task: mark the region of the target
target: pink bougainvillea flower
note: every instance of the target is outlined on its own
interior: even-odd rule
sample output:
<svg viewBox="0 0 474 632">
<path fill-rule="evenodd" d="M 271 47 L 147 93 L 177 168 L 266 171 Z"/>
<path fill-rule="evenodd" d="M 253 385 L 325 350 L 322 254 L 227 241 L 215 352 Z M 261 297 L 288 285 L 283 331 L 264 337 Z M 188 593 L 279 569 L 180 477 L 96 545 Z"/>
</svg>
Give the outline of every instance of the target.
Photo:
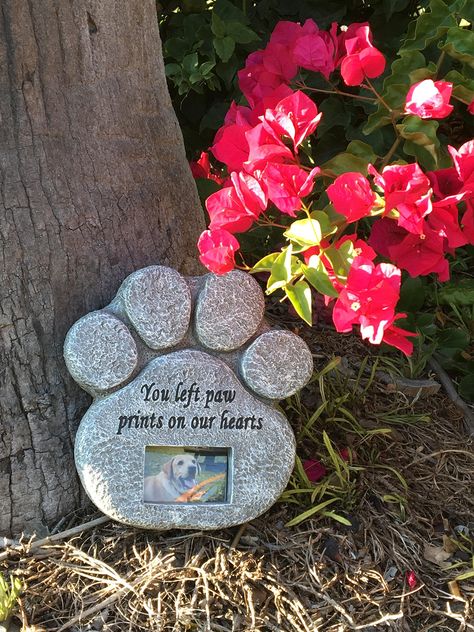
<svg viewBox="0 0 474 632">
<path fill-rule="evenodd" d="M 240 88 L 252 108 L 261 100 L 265 97 L 270 95 L 282 84 L 287 83 L 282 75 L 267 70 L 264 64 L 264 51 L 260 50 L 250 54 L 247 58 L 245 67 L 237 73 Z"/>
<path fill-rule="evenodd" d="M 353 86 L 360 85 L 366 77 L 371 78 L 377 77 L 383 73 L 385 69 L 385 58 L 381 52 L 372 45 L 372 37 L 369 25 L 366 23 L 359 24 L 357 23 L 350 26 L 342 36 L 341 42 L 345 49 L 345 56 L 342 57 L 341 66 L 341 74 L 346 85 Z"/>
<path fill-rule="evenodd" d="M 401 228 L 392 220 L 388 218 L 382 218 L 375 222 L 372 227 L 369 243 L 378 253 L 394 262 L 399 267 L 407 271 L 412 277 L 423 276 L 433 273 L 437 274 L 440 281 L 449 280 L 449 265 L 445 257 L 445 238 L 439 235 L 425 223 L 423 235 L 410 233 Z"/>
<path fill-rule="evenodd" d="M 283 144 L 279 137 L 273 133 L 269 132 L 262 122 L 247 132 L 246 139 L 249 150 L 247 162 L 243 166 L 246 171 L 253 174 L 257 170 L 263 169 L 268 162 L 295 162 L 294 156 L 289 147 Z"/>
<path fill-rule="evenodd" d="M 298 71 L 298 67 L 293 58 L 289 47 L 280 43 L 270 41 L 264 51 L 262 62 L 265 70 L 281 78 L 281 81 L 289 82 L 294 78 Z"/>
<path fill-rule="evenodd" d="M 189 164 L 194 178 L 197 179 L 199 178 L 212 180 L 219 184 L 222 184 L 223 180 L 218 174 L 212 172 L 209 156 L 208 152 L 203 151 L 197 161 L 191 161 Z"/>
<path fill-rule="evenodd" d="M 303 31 L 301 26 L 298 22 L 284 21 L 279 21 L 276 25 L 271 35 L 270 40 L 271 43 L 276 43 L 292 48 L 297 39 L 302 35 Z"/>
<path fill-rule="evenodd" d="M 383 342 L 398 349 L 408 356 L 413 353 L 413 343 L 407 338 L 412 337 L 416 337 L 417 334 L 414 333 L 399 327 L 393 324 L 392 324 L 384 330 L 383 338 Z M 393 321 L 395 321 L 406 316 L 406 314 L 396 314 Z"/>
<path fill-rule="evenodd" d="M 252 127 L 259 122 L 252 109 L 248 107 L 236 104 L 233 100 L 224 120 L 224 127 L 235 124 L 246 127 Z"/>
<path fill-rule="evenodd" d="M 239 232 L 246 232 L 250 227 L 267 205 L 266 195 L 257 180 L 248 174 L 232 172 L 231 177 L 232 186 L 226 187 L 210 195 L 205 202 L 211 221 L 209 226 L 211 230 L 222 228 L 232 233 Z"/>
<path fill-rule="evenodd" d="M 424 229 L 424 233 L 420 235 L 411 233 L 407 233 L 403 239 L 399 242 L 388 246 L 389 258 L 397 265 L 408 272 L 412 277 L 423 276 L 433 273 L 437 274 L 440 282 L 449 280 L 449 264 L 445 257 L 445 249 L 444 238 L 425 225 Z"/>
<path fill-rule="evenodd" d="M 474 99 L 473 99 L 468 106 L 467 111 L 472 115 L 474 115 Z"/>
<path fill-rule="evenodd" d="M 308 459 L 303 461 L 303 467 L 306 474 L 310 482 L 316 483 L 322 479 L 328 473 L 325 467 L 320 461 L 313 459 Z"/>
<path fill-rule="evenodd" d="M 383 189 L 385 197 L 385 214 L 396 208 L 399 214 L 398 224 L 410 232 L 417 234 L 423 234 L 423 218 L 432 211 L 430 181 L 416 162 L 408 165 L 393 165 L 385 167 L 381 175 L 369 164 L 369 173 L 374 176 L 374 182 Z"/>
<path fill-rule="evenodd" d="M 209 227 L 211 230 L 224 229 L 232 233 L 239 232 L 244 232 L 249 229 L 257 217 L 252 213 L 246 211 L 241 204 L 239 199 L 233 186 L 225 187 L 209 196 L 206 200 L 206 206 L 210 219 Z"/>
<path fill-rule="evenodd" d="M 295 212 L 301 208 L 302 204 L 301 198 L 305 197 L 311 193 L 314 185 L 314 178 L 320 171 L 319 167 L 312 169 L 309 173 L 296 165 L 292 165 L 276 163 L 268 163 L 264 169 L 261 176 L 267 188 L 268 193 L 268 197 L 280 211 L 295 218 Z"/>
<path fill-rule="evenodd" d="M 287 136 L 292 140 L 295 149 L 310 135 L 314 132 L 321 118 L 322 113 L 318 113 L 317 105 L 301 91 L 296 91 L 289 96 L 283 99 L 272 109 L 267 109 L 263 119 L 263 125 L 265 129 L 276 136 Z"/>
<path fill-rule="evenodd" d="M 228 167 L 229 171 L 240 171 L 244 162 L 248 160 L 249 148 L 246 136 L 246 132 L 253 128 L 242 120 L 242 124 L 235 123 L 220 128 L 216 134 L 211 150 L 216 159 L 223 163 Z"/>
<path fill-rule="evenodd" d="M 405 110 L 406 113 L 415 115 L 423 119 L 439 119 L 447 117 L 452 112 L 453 107 L 449 102 L 451 97 L 453 85 L 450 82 L 440 81 L 433 82 L 430 78 L 414 84 L 413 84 L 409 90 L 406 97 Z"/>
<path fill-rule="evenodd" d="M 464 193 L 462 190 L 463 183 L 454 167 L 447 168 L 429 172 L 426 174 L 430 181 L 435 198 L 435 204 L 449 205 L 457 202 L 463 199 Z"/>
<path fill-rule="evenodd" d="M 202 233 L 198 241 L 198 249 L 200 253 L 200 260 L 202 264 L 212 272 L 219 274 L 224 274 L 232 270 L 235 266 L 235 253 L 240 247 L 239 243 L 235 237 L 229 232 L 223 229 L 216 229 L 215 231 L 207 230 Z"/>
<path fill-rule="evenodd" d="M 406 571 L 406 579 L 408 586 L 410 590 L 414 590 L 418 584 L 418 579 L 414 571 L 412 570 L 408 570 L 410 571 Z"/>
<path fill-rule="evenodd" d="M 298 38 L 293 47 L 293 58 L 297 65 L 313 72 L 321 72 L 327 79 L 335 68 L 335 62 L 337 47 L 337 24 L 333 23 L 329 32 L 317 29 L 310 32 L 306 29 L 307 33 Z"/>
<path fill-rule="evenodd" d="M 456 169 L 465 189 L 469 189 L 470 191 L 474 191 L 474 139 L 463 144 L 457 151 L 454 147 L 447 146 L 453 160 Z"/>
<path fill-rule="evenodd" d="M 370 236 L 368 242 L 371 247 L 379 254 L 385 258 L 390 259 L 390 248 L 395 245 L 401 243 L 408 233 L 405 229 L 401 228 L 393 219 L 386 218 L 382 218 L 375 221 L 372 226 Z"/>
<path fill-rule="evenodd" d="M 373 344 L 379 344 L 384 341 L 390 344 L 391 335 L 385 338 L 385 333 L 391 331 L 393 339 L 399 342 L 396 337 L 402 330 L 393 330 L 393 322 L 402 315 L 395 313 L 395 306 L 399 299 L 401 272 L 395 265 L 383 263 L 376 265 L 369 259 L 359 256 L 354 259 L 349 272 L 346 286 L 341 291 L 335 303 L 333 313 L 333 321 L 338 332 L 349 332 L 354 325 L 359 325 L 362 338 L 367 339 Z"/>
<path fill-rule="evenodd" d="M 429 215 L 426 221 L 431 230 L 441 237 L 445 239 L 448 247 L 454 249 L 462 246 L 469 242 L 461 229 L 459 223 L 457 206 L 454 204 L 447 206 L 438 206 L 435 204 L 432 211 Z"/>
<path fill-rule="evenodd" d="M 264 97 L 253 106 L 252 113 L 256 119 L 253 125 L 256 125 L 261 122 L 261 118 L 267 109 L 272 109 L 283 99 L 293 94 L 293 90 L 286 84 L 281 84 L 272 92 Z"/>
<path fill-rule="evenodd" d="M 355 172 L 346 172 L 338 177 L 327 189 L 327 194 L 334 207 L 336 212 L 346 217 L 349 223 L 365 217 L 369 215 L 374 205 L 376 198 L 375 194 L 372 190 L 369 182 L 361 173 Z"/>
</svg>

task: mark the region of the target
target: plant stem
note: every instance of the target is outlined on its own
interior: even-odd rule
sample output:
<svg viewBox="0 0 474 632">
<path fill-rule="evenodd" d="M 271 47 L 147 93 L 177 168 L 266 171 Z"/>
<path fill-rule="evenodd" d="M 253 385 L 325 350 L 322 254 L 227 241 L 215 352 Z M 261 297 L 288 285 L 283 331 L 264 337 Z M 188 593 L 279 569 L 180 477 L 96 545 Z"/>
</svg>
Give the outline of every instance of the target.
<svg viewBox="0 0 474 632">
<path fill-rule="evenodd" d="M 303 83 L 296 83 L 297 87 L 299 87 L 303 89 L 311 92 L 315 92 L 327 94 L 333 94 L 350 97 L 355 99 L 367 101 L 373 103 L 377 100 L 370 97 L 366 97 L 361 95 L 357 95 L 339 90 L 338 89 L 332 90 L 328 90 L 316 88 L 311 88 L 307 86 Z"/>
<path fill-rule="evenodd" d="M 382 161 L 381 168 L 382 169 L 385 167 L 393 156 L 397 149 L 401 141 L 401 137 L 397 136 L 394 142 Z"/>
<path fill-rule="evenodd" d="M 377 91 L 368 78 L 366 76 L 366 82 L 365 84 L 361 84 L 361 87 L 363 87 L 371 91 L 375 96 L 378 101 L 391 113 L 394 111 L 392 109 L 385 100 Z"/>
</svg>

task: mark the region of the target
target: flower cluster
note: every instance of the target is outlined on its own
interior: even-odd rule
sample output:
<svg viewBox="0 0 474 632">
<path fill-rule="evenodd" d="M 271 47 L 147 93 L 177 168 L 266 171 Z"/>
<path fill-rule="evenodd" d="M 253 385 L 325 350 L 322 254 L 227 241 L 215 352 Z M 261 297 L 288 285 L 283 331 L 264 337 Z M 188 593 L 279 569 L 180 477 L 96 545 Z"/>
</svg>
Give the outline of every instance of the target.
<svg viewBox="0 0 474 632">
<path fill-rule="evenodd" d="M 238 73 L 239 85 L 248 105 L 232 104 L 210 150 L 216 160 L 225 165 L 227 174 L 213 170 L 206 152 L 191 166 L 195 176 L 214 180 L 222 187 L 205 200 L 210 220 L 209 227 L 201 236 L 198 245 L 201 262 L 218 275 L 235 268 L 235 253 L 241 248 L 235 234 L 246 232 L 256 225 L 281 226 L 288 244 L 279 252 L 265 256 L 251 271 L 268 273 L 267 294 L 282 288 L 298 313 L 309 322 L 311 317 L 311 286 L 324 296 L 327 305 L 331 304 L 334 324 L 338 332 L 348 332 L 357 325 L 363 338 L 374 344 L 387 343 L 410 355 L 413 335 L 395 324 L 406 315 L 397 311 L 402 269 L 413 277 L 435 273 L 441 282 L 449 279 L 449 255 L 454 256 L 456 248 L 474 242 L 474 140 L 449 150 L 453 166 L 425 172 L 417 162 L 388 164 L 393 151 L 366 169 L 335 173 L 315 165 L 316 156 L 311 156 L 311 139 L 322 117 L 314 100 L 305 93 L 306 85 L 297 79 L 302 70 L 320 73 L 326 80 L 337 70 L 347 86 L 361 86 L 376 95 L 374 101 L 386 105 L 369 81 L 385 71 L 385 56 L 374 46 L 369 24 L 353 24 L 342 30 L 334 23 L 328 31 L 321 31 L 312 19 L 303 23 L 279 22 L 265 48 L 249 55 L 245 67 Z M 408 88 L 403 111 L 392 112 L 392 121 L 405 115 L 416 120 L 445 118 L 453 111 L 451 82 L 425 79 Z M 370 235 L 367 242 L 357 234 L 359 223 L 370 219 Z M 281 213 L 279 225 L 273 219 Z"/>
</svg>

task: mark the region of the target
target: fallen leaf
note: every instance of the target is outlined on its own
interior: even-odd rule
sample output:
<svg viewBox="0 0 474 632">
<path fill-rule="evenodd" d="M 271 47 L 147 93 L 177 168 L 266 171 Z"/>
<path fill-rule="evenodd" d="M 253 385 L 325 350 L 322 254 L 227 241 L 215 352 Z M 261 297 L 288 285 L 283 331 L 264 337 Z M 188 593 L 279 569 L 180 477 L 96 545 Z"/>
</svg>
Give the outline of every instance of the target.
<svg viewBox="0 0 474 632">
<path fill-rule="evenodd" d="M 457 549 L 458 548 L 456 544 L 450 537 L 445 534 L 443 536 L 443 548 L 448 554 L 452 555 Z"/>
<path fill-rule="evenodd" d="M 451 557 L 451 553 L 446 552 L 443 547 L 438 547 L 425 544 L 424 549 L 423 555 L 425 560 L 429 561 L 441 567 L 446 567 L 446 561 Z"/>
</svg>

